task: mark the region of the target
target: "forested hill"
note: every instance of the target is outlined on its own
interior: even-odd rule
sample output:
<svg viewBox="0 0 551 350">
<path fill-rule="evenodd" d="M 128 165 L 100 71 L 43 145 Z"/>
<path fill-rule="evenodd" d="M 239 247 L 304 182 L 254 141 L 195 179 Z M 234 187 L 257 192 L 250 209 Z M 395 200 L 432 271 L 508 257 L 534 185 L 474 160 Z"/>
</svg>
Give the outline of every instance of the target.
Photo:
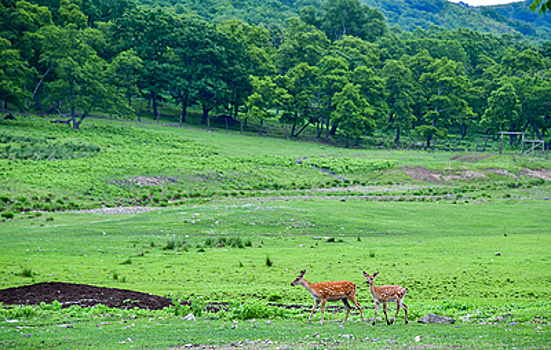
<svg viewBox="0 0 551 350">
<path fill-rule="evenodd" d="M 460 28 L 466 28 L 482 32 L 500 35 L 504 34 L 519 35 L 532 41 L 551 40 L 551 16 L 539 16 L 528 8 L 533 0 L 504 5 L 483 7 L 470 7 L 463 3 L 458 4 L 443 0 L 362 0 L 371 7 L 379 9 L 384 15 L 389 26 L 398 26 L 401 30 L 412 31 L 419 27 L 427 29 L 432 25 L 437 25 L 453 30 Z"/>
<path fill-rule="evenodd" d="M 448 29 L 466 28 L 485 33 L 490 33 L 500 35 L 507 34 L 515 36 L 519 35 L 531 41 L 551 40 L 551 16 L 539 16 L 528 8 L 532 0 L 504 5 L 487 7 L 470 7 L 465 4 L 452 3 L 446 0 L 361 0 L 366 4 L 373 8 L 379 9 L 384 15 L 388 26 L 395 26 L 405 31 L 412 31 L 418 28 L 426 29 L 433 25 L 441 26 Z M 193 12 L 210 21 L 221 22 L 234 18 L 238 18 L 252 24 L 276 25 L 281 24 L 289 17 L 298 16 L 303 8 L 309 6 L 320 8 L 324 0 L 200 0 L 136 0 L 143 5 L 169 7 L 180 13 L 186 13 Z"/>
</svg>

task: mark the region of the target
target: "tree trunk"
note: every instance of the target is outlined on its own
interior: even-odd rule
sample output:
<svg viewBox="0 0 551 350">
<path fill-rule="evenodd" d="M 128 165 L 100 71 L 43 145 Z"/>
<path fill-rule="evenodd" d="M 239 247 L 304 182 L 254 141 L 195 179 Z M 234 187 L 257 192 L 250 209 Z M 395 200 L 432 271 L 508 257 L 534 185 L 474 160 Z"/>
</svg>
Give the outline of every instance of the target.
<svg viewBox="0 0 551 350">
<path fill-rule="evenodd" d="M 345 148 L 349 148 L 349 135 L 347 132 L 346 137 L 346 144 Z"/>
<path fill-rule="evenodd" d="M 328 118 L 326 121 L 326 129 L 325 138 L 325 142 L 328 142 L 329 140 L 330 124 Z"/>
<path fill-rule="evenodd" d="M 157 117 L 157 119 L 159 118 L 157 102 L 156 101 L 156 94 L 154 90 L 152 89 L 150 93 L 150 96 L 152 104 L 152 111 L 153 115 Z"/>
<path fill-rule="evenodd" d="M 482 150 L 482 152 L 485 152 L 487 145 L 487 144 L 489 137 L 490 130 L 487 130 L 485 138 L 485 140 Z"/>
<path fill-rule="evenodd" d="M 38 112 L 39 111 L 41 110 L 40 99 L 40 92 L 45 78 L 48 74 L 52 68 L 51 65 L 46 71 L 37 84 L 33 92 L 33 97 L 35 104 L 35 108 Z"/>
<path fill-rule="evenodd" d="M 397 128 L 396 136 L 395 140 L 396 146 L 399 150 L 400 147 L 400 130 L 401 129 Z"/>
<path fill-rule="evenodd" d="M 259 136 L 262 136 L 263 120 L 264 119 L 260 119 L 260 124 L 258 132 Z"/>
<path fill-rule="evenodd" d="M 465 123 L 463 123 L 461 129 L 461 139 L 464 140 L 467 134 L 467 127 Z"/>
<path fill-rule="evenodd" d="M 202 112 L 203 110 L 202 117 L 202 124 L 203 124 L 207 123 L 210 109 L 208 108 L 206 104 L 202 104 Z"/>
<path fill-rule="evenodd" d="M 181 129 L 183 122 L 184 124 L 186 120 L 187 110 L 187 103 L 183 98 L 182 103 L 182 111 L 179 122 L 179 126 Z"/>
<path fill-rule="evenodd" d="M 297 137 L 302 133 L 309 124 L 308 122 L 295 134 L 297 135 L 293 135 L 291 136 Z"/>
<path fill-rule="evenodd" d="M 336 123 L 335 125 L 332 126 L 330 131 L 330 135 L 332 136 L 336 135 L 337 127 Z"/>
<path fill-rule="evenodd" d="M 430 134 L 427 138 L 426 149 L 429 150 L 430 150 L 430 148 L 432 137 L 434 135 Z"/>
<path fill-rule="evenodd" d="M 71 118 L 73 126 L 73 129 L 77 129 L 80 127 L 79 126 L 76 122 L 75 108 L 74 105 L 74 80 L 72 79 L 70 79 L 70 108 Z"/>
</svg>

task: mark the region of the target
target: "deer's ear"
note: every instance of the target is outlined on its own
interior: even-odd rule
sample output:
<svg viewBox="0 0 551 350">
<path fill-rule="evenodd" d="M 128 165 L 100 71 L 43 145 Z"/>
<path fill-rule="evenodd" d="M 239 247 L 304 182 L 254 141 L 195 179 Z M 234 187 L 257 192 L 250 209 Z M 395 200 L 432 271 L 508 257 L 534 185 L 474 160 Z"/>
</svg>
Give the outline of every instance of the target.
<svg viewBox="0 0 551 350">
<path fill-rule="evenodd" d="M 374 277 L 378 276 L 379 272 L 377 272 L 372 276 Z"/>
<path fill-rule="evenodd" d="M 366 277 L 370 276 L 364 271 L 363 270 L 363 275 Z"/>
<path fill-rule="evenodd" d="M 301 276 L 304 276 L 306 272 L 306 269 L 305 269 L 301 272 Z"/>
</svg>

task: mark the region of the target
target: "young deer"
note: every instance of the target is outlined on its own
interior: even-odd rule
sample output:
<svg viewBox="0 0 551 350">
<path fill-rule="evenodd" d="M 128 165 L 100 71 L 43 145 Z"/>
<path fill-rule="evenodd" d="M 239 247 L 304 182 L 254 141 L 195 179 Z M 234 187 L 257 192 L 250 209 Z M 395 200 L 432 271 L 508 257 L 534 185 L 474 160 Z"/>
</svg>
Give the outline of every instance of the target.
<svg viewBox="0 0 551 350">
<path fill-rule="evenodd" d="M 343 322 L 344 324 L 347 320 L 351 307 L 347 300 L 349 300 L 360 310 L 363 323 L 365 321 L 362 309 L 360 305 L 356 300 L 355 296 L 356 292 L 356 286 L 354 283 L 347 281 L 321 282 L 317 283 L 310 283 L 303 278 L 307 270 L 303 270 L 291 284 L 291 286 L 302 285 L 309 291 L 315 302 L 308 321 L 310 322 L 314 311 L 321 301 L 321 310 L 322 314 L 320 323 L 324 323 L 324 317 L 325 305 L 327 301 L 332 302 L 342 300 L 347 312 Z"/>
<path fill-rule="evenodd" d="M 388 326 L 392 324 L 401 307 L 404 309 L 405 315 L 405 324 L 408 324 L 408 318 L 407 314 L 408 310 L 407 306 L 403 303 L 403 299 L 406 293 L 406 289 L 398 285 L 391 285 L 376 287 L 374 284 L 374 278 L 380 273 L 378 272 L 371 276 L 365 272 L 363 272 L 369 286 L 372 297 L 375 302 L 375 316 L 372 325 L 375 325 L 379 305 L 383 304 L 383 309 Z M 396 304 L 396 312 L 391 321 L 388 320 L 387 309 L 387 302 L 394 301 Z"/>
</svg>

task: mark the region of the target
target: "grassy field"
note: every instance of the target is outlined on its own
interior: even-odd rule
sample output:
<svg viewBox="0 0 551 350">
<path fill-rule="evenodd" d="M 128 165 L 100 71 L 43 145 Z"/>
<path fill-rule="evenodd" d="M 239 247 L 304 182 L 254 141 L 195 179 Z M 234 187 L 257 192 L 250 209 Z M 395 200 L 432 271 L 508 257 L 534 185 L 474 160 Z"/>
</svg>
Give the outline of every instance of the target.
<svg viewBox="0 0 551 350">
<path fill-rule="evenodd" d="M 5 157 L 0 159 L 0 207 L 3 219 L 0 223 L 0 289 L 51 280 L 135 290 L 193 302 L 195 309 L 179 307 L 156 312 L 75 308 L 61 310 L 49 307 L 0 308 L 0 347 L 97 348 L 157 348 L 242 345 L 246 348 L 473 348 L 546 348 L 551 341 L 551 228 L 550 181 L 521 174 L 551 169 L 551 161 L 535 157 L 416 151 L 344 149 L 327 145 L 195 130 L 91 119 L 80 133 L 39 120 L 0 123 Z M 357 312 L 344 327 L 335 322 L 343 318 L 343 313 L 326 313 L 327 325 L 305 324 L 313 301 L 305 289 L 288 285 L 303 268 L 310 283 L 325 280 L 350 280 L 358 285 L 357 299 L 366 309 L 366 318 L 373 318 L 373 302 L 361 271 L 380 272 L 376 284 L 400 284 L 408 289 L 406 300 L 412 322 L 431 312 L 458 319 L 455 325 L 404 325 L 401 312 L 395 325 L 387 326 L 381 318 L 374 327 L 361 323 Z M 208 301 L 229 302 L 233 309 L 216 314 L 197 311 Z M 112 215 L 89 209 L 120 206 L 149 208 L 146 212 L 131 211 Z M 292 310 L 270 307 L 272 303 L 303 306 Z M 181 318 L 191 311 L 198 316 L 194 322 Z"/>
</svg>

